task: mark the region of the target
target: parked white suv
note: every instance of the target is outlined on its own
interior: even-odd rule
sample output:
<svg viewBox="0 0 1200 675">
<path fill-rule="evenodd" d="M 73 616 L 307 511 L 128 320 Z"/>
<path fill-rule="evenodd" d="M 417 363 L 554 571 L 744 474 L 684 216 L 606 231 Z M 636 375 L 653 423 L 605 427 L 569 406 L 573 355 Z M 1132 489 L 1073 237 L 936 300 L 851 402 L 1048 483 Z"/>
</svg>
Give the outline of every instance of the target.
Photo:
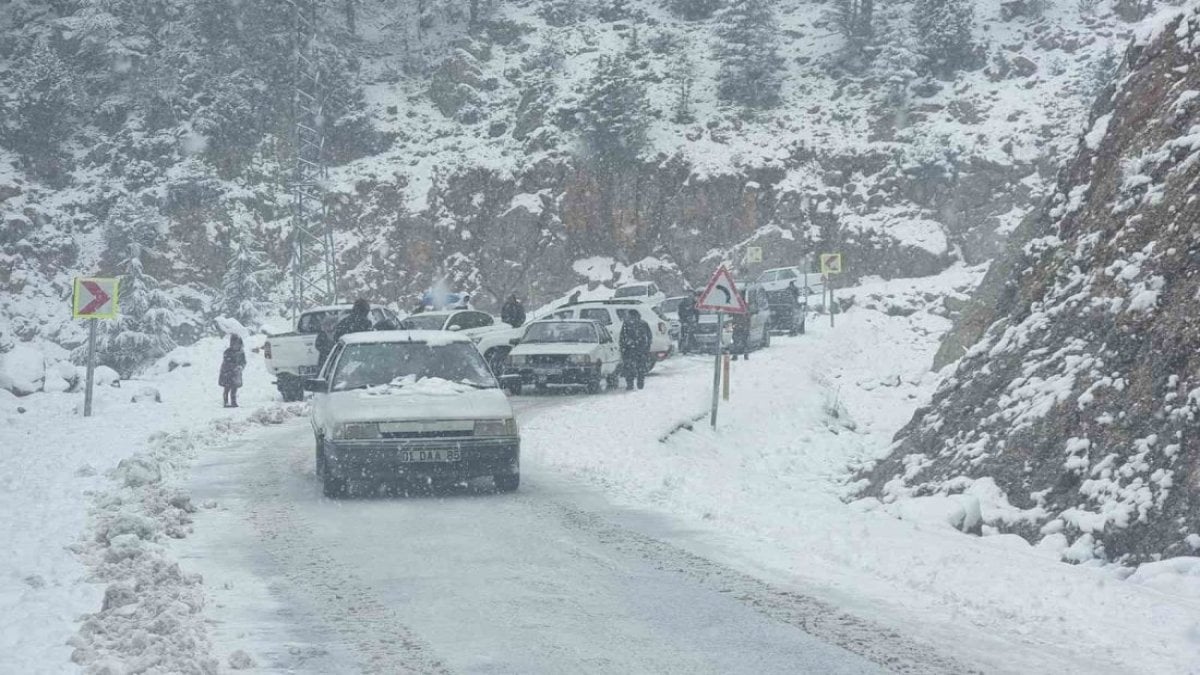
<svg viewBox="0 0 1200 675">
<path fill-rule="evenodd" d="M 355 482 L 410 479 L 458 482 L 491 475 L 498 491 L 513 491 L 519 487 L 520 438 L 512 408 L 483 358 L 467 337 L 441 332 L 411 331 L 379 331 L 344 335 L 331 353 L 320 378 L 305 380 L 305 388 L 313 393 L 311 421 L 316 441 L 316 466 L 326 497 L 342 497 Z"/>
<path fill-rule="evenodd" d="M 819 274 L 806 272 L 799 267 L 786 267 L 766 270 L 756 279 L 753 285 L 758 286 L 769 292 L 781 291 L 788 288 L 789 284 L 794 282 L 801 296 L 820 295 L 824 292 L 824 284 Z"/>
<path fill-rule="evenodd" d="M 500 374 L 506 356 L 511 348 L 511 340 L 519 338 L 524 329 L 515 329 L 484 312 L 475 310 L 448 310 L 427 312 L 411 315 L 400 323 L 400 329 L 405 330 L 443 330 L 459 333 L 470 338 L 487 360 L 494 373 Z"/>
<path fill-rule="evenodd" d="M 553 312 L 548 318 L 564 320 L 578 319 L 594 321 L 605 327 L 618 340 L 624 320 L 632 313 L 637 313 L 650 325 L 652 335 L 651 352 L 655 357 L 653 364 L 669 357 L 673 351 L 668 320 L 658 313 L 654 307 L 637 300 L 605 300 L 601 301 L 589 301 L 561 307 Z"/>
<path fill-rule="evenodd" d="M 665 295 L 654 282 L 635 282 L 620 285 L 616 288 L 612 300 L 635 300 L 647 303 L 653 306 L 661 303 L 666 299 Z"/>
<path fill-rule="evenodd" d="M 611 389 L 618 385 L 621 363 L 620 351 L 615 339 L 604 326 L 589 320 L 545 320 L 529 324 L 524 335 L 509 354 L 501 381 L 504 387 L 518 396 L 525 385 L 534 385 L 541 391 L 551 385 L 573 385 L 586 387 L 589 393 L 600 393 L 603 381 Z"/>
<path fill-rule="evenodd" d="M 303 380 L 317 374 L 319 357 L 315 344 L 317 335 L 326 323 L 335 323 L 343 318 L 350 312 L 352 304 L 313 307 L 300 315 L 294 331 L 270 336 L 264 343 L 263 352 L 267 368 L 276 378 L 276 384 L 284 401 L 300 401 L 303 396 Z M 371 325 L 384 324 L 394 327 L 400 323 L 400 318 L 388 308 L 372 305 L 369 314 Z"/>
</svg>

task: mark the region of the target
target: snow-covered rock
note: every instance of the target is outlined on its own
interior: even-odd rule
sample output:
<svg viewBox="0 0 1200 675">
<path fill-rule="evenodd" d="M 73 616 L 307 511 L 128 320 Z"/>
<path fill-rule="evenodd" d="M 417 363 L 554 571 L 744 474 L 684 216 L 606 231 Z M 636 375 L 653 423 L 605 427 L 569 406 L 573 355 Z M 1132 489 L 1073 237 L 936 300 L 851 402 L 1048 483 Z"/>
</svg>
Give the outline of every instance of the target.
<svg viewBox="0 0 1200 675">
<path fill-rule="evenodd" d="M 0 354 L 0 388 L 20 396 L 29 395 L 41 390 L 45 377 L 45 357 L 39 350 L 25 343 L 18 343 L 10 351 Z"/>
</svg>

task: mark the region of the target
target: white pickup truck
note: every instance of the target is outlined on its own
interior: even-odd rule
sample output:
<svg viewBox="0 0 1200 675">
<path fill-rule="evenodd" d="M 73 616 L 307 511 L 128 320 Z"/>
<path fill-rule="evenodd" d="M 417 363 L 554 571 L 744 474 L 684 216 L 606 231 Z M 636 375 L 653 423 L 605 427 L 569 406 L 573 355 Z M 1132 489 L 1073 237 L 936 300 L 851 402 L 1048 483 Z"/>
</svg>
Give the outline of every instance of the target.
<svg viewBox="0 0 1200 675">
<path fill-rule="evenodd" d="M 317 336 L 326 322 L 336 323 L 350 312 L 352 304 L 313 307 L 300 315 L 294 331 L 270 336 L 263 345 L 263 353 L 268 370 L 276 377 L 276 384 L 284 401 L 300 401 L 303 397 L 303 381 L 317 376 L 319 357 L 315 344 Z M 394 327 L 399 325 L 401 318 L 386 307 L 372 306 L 369 315 L 372 324 L 389 323 Z"/>
</svg>

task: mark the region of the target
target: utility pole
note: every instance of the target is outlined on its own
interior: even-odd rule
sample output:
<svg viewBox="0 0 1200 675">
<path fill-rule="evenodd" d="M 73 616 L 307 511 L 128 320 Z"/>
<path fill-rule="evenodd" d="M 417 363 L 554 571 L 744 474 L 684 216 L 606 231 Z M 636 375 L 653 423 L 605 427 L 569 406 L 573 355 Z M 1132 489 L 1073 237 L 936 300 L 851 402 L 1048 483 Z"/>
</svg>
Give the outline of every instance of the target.
<svg viewBox="0 0 1200 675">
<path fill-rule="evenodd" d="M 292 248 L 290 261 L 292 277 L 292 313 L 295 318 L 309 305 L 334 303 L 337 298 L 335 254 L 332 226 L 328 221 L 324 196 L 327 173 L 324 148 L 325 95 L 316 42 L 321 24 L 317 0 L 285 0 L 292 8 L 294 28 L 294 81 L 293 106 L 295 163 L 291 187 L 292 199 Z"/>
</svg>

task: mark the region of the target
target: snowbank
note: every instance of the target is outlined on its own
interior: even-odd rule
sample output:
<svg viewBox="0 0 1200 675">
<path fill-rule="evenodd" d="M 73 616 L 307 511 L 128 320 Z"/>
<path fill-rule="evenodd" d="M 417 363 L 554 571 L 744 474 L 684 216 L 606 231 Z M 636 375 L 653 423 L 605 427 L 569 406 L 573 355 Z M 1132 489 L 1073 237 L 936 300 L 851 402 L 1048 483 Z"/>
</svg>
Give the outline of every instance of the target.
<svg viewBox="0 0 1200 675">
<path fill-rule="evenodd" d="M 110 386 L 116 374 L 105 368 L 97 368 L 94 417 L 85 419 L 76 410 L 83 397 L 78 393 L 35 393 L 18 399 L 0 389 L 0 511 L 8 516 L 0 520 L 0 537 L 9 552 L 0 562 L 0 650 L 0 670 L 16 673 L 58 673 L 68 670 L 72 648 L 66 645 L 81 615 L 101 609 L 106 589 L 88 580 L 91 574 L 70 549 L 86 553 L 97 533 L 88 531 L 88 507 L 97 506 L 95 523 L 105 522 L 106 509 L 140 504 L 135 495 L 147 485 L 162 485 L 148 465 L 128 460 L 122 470 L 117 466 L 137 453 L 164 446 L 171 434 L 216 423 L 235 429 L 261 406 L 274 406 L 275 392 L 260 355 L 250 349 L 240 409 L 222 409 L 216 381 L 224 342 L 215 338 L 203 340 L 187 351 L 186 359 L 174 353 L 175 369 L 162 365 L 143 381 L 122 382 L 119 388 Z M 119 527 L 126 537 L 112 537 L 105 554 L 124 559 L 155 554 L 154 542 L 143 539 L 136 528 Z M 129 399 L 143 385 L 161 390 L 163 403 L 139 405 Z M 175 574 L 167 563 L 154 569 L 166 579 Z M 154 532 L 166 532 L 166 526 L 155 526 Z M 108 473 L 122 482 L 112 483 Z M 153 464 L 162 473 L 162 462 Z M 101 495 L 93 505 L 92 494 Z"/>
</svg>

